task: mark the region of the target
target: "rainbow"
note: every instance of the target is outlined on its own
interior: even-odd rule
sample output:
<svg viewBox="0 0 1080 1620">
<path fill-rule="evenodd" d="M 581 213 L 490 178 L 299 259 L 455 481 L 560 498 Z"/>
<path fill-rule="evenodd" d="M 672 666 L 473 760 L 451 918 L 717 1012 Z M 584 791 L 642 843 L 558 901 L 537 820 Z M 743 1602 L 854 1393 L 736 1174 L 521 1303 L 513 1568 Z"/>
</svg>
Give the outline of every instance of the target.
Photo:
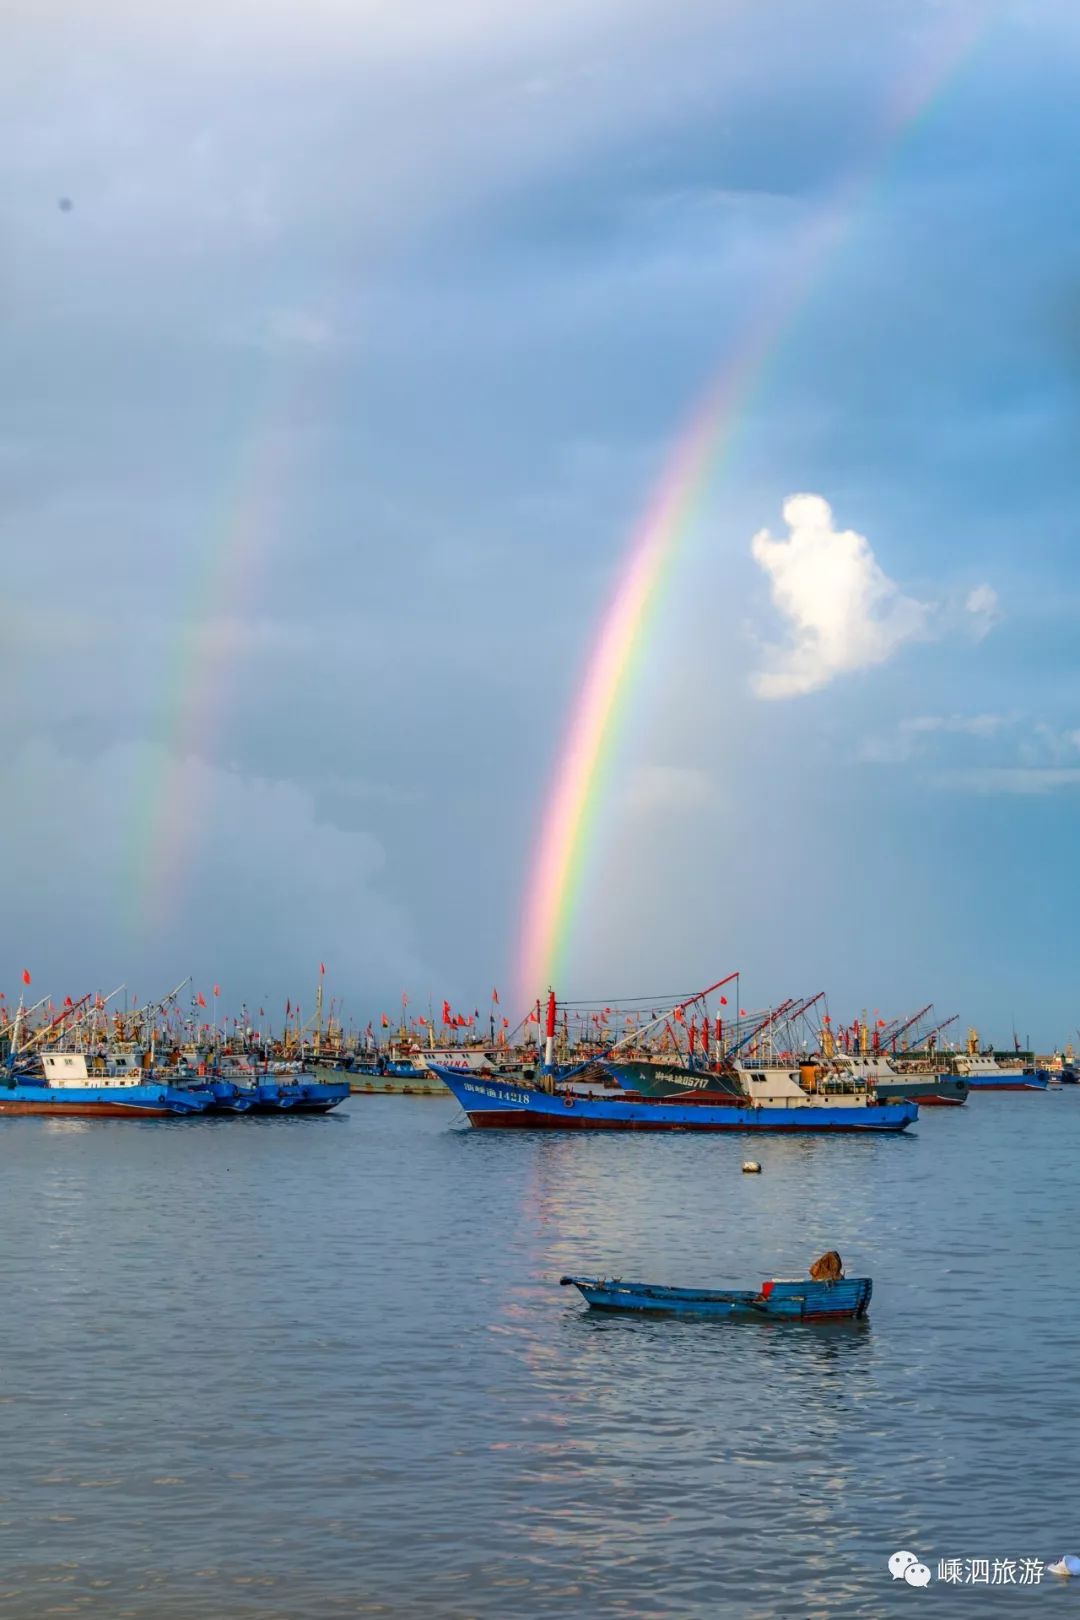
<svg viewBox="0 0 1080 1620">
<path fill-rule="evenodd" d="M 174 925 L 202 831 L 212 818 L 210 763 L 219 749 L 227 712 L 231 673 L 249 646 L 252 605 L 280 526 L 295 461 L 298 378 L 279 371 L 261 388 L 254 426 L 231 458 L 231 473 L 202 545 L 196 550 L 175 631 L 161 668 L 152 729 L 154 743 L 148 772 L 136 790 L 129 848 L 133 932 L 142 937 Z"/>
<path fill-rule="evenodd" d="M 720 467 L 730 459 L 749 404 L 766 379 L 768 368 L 901 143 L 913 129 L 985 31 L 986 16 L 969 14 L 935 37 L 935 49 L 896 91 L 855 165 L 844 173 L 823 205 L 785 254 L 786 272 L 772 289 L 675 443 L 654 492 L 624 551 L 624 558 L 585 665 L 548 792 L 524 898 L 516 979 L 522 1004 L 529 1004 L 563 972 L 595 825 L 632 685 L 636 654 L 643 645 L 685 538 Z"/>
</svg>

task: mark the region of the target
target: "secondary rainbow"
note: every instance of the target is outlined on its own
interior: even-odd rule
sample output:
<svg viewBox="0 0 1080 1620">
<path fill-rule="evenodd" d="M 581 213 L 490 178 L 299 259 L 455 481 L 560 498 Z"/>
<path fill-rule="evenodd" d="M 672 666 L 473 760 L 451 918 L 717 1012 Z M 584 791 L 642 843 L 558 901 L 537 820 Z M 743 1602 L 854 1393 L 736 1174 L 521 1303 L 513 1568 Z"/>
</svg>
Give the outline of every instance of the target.
<svg viewBox="0 0 1080 1620">
<path fill-rule="evenodd" d="M 898 88 L 875 131 L 868 138 L 857 163 L 843 175 L 824 204 L 784 251 L 785 272 L 780 276 L 675 443 L 641 520 L 635 527 L 585 665 L 548 792 L 524 898 L 517 973 L 517 990 L 523 1003 L 529 1003 L 561 974 L 591 843 L 590 832 L 604 800 L 605 779 L 620 732 L 620 720 L 632 691 L 636 650 L 642 645 L 685 536 L 720 466 L 729 460 L 749 404 L 766 380 L 768 368 L 904 138 L 913 129 L 984 33 L 988 13 L 967 13 L 935 38 L 935 49 Z"/>
<path fill-rule="evenodd" d="M 153 728 L 156 763 L 137 789 L 130 839 L 132 926 L 139 935 L 169 927 L 183 902 L 198 843 L 212 817 L 213 769 L 227 722 L 232 670 L 252 646 L 251 612 L 270 551 L 279 533 L 288 487 L 295 470 L 295 441 L 300 393 L 297 373 L 266 361 L 269 376 L 260 386 L 252 425 L 231 459 L 231 475 L 191 566 L 188 586 L 163 658 Z"/>
</svg>

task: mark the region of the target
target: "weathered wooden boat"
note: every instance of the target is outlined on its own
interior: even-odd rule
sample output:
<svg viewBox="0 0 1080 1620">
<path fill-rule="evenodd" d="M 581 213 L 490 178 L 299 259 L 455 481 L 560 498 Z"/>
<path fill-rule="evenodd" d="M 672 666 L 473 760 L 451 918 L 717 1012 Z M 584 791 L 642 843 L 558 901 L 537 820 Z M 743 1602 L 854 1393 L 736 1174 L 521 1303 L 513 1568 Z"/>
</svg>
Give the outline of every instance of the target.
<svg viewBox="0 0 1080 1620">
<path fill-rule="evenodd" d="M 483 1077 L 436 1065 L 435 1071 L 458 1100 L 473 1126 L 503 1128 L 662 1130 L 768 1132 L 902 1132 L 918 1117 L 918 1106 L 908 1101 L 879 1104 L 864 1099 L 850 1104 L 825 1098 L 809 1098 L 798 1089 L 770 1103 L 706 1090 L 672 1099 L 645 1099 L 624 1094 L 587 1093 L 555 1075 L 546 1077 L 546 1084 L 529 1075 Z"/>
<path fill-rule="evenodd" d="M 561 1284 L 577 1287 L 590 1307 L 603 1310 L 715 1318 L 739 1318 L 749 1320 L 781 1320 L 811 1322 L 851 1320 L 866 1316 L 872 1293 L 872 1278 L 840 1278 L 835 1281 L 814 1281 L 810 1279 L 774 1279 L 763 1282 L 760 1289 L 713 1290 L 674 1287 L 622 1280 L 568 1275 L 560 1279 Z"/>
</svg>

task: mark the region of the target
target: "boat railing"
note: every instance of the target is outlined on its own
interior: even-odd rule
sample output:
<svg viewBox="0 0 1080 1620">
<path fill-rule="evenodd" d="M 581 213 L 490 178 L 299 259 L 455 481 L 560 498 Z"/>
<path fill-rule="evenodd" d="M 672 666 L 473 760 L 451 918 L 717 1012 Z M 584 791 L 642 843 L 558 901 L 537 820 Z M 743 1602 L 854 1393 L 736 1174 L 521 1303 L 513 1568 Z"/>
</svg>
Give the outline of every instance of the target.
<svg viewBox="0 0 1080 1620">
<path fill-rule="evenodd" d="M 852 1076 L 834 1073 L 824 1073 L 818 1072 L 810 1084 L 799 1081 L 802 1088 L 809 1095 L 863 1095 L 868 1090 L 873 1078 L 864 1076 Z"/>
</svg>

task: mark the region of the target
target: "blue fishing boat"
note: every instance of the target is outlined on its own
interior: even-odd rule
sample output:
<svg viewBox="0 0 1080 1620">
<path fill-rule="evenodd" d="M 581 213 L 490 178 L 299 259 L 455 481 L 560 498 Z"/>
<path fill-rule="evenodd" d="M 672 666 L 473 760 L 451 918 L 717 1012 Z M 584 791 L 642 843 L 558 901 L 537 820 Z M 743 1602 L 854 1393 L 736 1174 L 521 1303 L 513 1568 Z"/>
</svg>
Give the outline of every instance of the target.
<svg viewBox="0 0 1080 1620">
<path fill-rule="evenodd" d="M 198 1080 L 192 1089 L 197 1091 L 204 1090 L 210 1094 L 209 1111 L 225 1113 L 244 1113 L 251 1110 L 253 1101 L 249 1090 L 231 1081 L 218 1078 L 213 1078 L 208 1081 Z"/>
<path fill-rule="evenodd" d="M 266 1080 L 255 1083 L 250 1089 L 251 1111 L 256 1114 L 277 1113 L 326 1113 L 335 1108 L 350 1095 L 350 1088 L 347 1082 L 318 1081 L 301 1075 L 291 1079 Z"/>
<path fill-rule="evenodd" d="M 92 1074 L 83 1053 L 53 1052 L 41 1055 L 42 1077 L 21 1074 L 9 1069 L 0 1085 L 0 1114 L 43 1115 L 54 1117 L 162 1117 L 204 1114 L 211 1100 L 208 1093 L 174 1086 L 134 1069 L 123 1072 Z"/>
<path fill-rule="evenodd" d="M 857 1319 L 866 1316 L 872 1293 L 872 1278 L 840 1278 L 830 1281 L 772 1279 L 763 1282 L 759 1290 L 712 1290 L 674 1287 L 614 1279 L 567 1276 L 560 1278 L 561 1284 L 578 1287 L 589 1306 L 596 1309 L 713 1318 L 740 1318 L 746 1320 L 828 1321 Z"/>
<path fill-rule="evenodd" d="M 585 1090 L 566 1076 L 481 1076 L 433 1063 L 432 1068 L 458 1100 L 473 1126 L 480 1128 L 596 1129 L 773 1132 L 901 1132 L 918 1118 L 918 1106 L 907 1100 L 876 1105 L 869 1097 L 847 1103 L 807 1096 L 796 1088 L 773 1103 L 701 1090 L 692 1097 L 645 1099 Z"/>
<path fill-rule="evenodd" d="M 445 1087 L 429 1069 L 410 1060 L 380 1057 L 372 1060 L 358 1060 L 350 1062 L 337 1072 L 347 1082 L 352 1093 L 412 1096 L 446 1096 Z M 323 1079 L 331 1077 L 330 1066 L 316 1063 L 315 1068 L 316 1078 Z"/>
<path fill-rule="evenodd" d="M 212 1071 L 210 1082 L 221 1094 L 221 1107 L 231 1111 L 257 1114 L 298 1113 L 325 1113 L 335 1108 L 350 1095 L 350 1085 L 343 1075 L 340 1079 L 323 1078 L 333 1072 L 326 1066 L 318 1073 L 281 1066 L 276 1070 L 266 1063 L 258 1067 L 242 1056 Z"/>
<path fill-rule="evenodd" d="M 1049 1084 L 1049 1073 L 1043 1070 L 1014 1068 L 1010 1069 L 1003 1067 L 991 1054 L 977 1054 L 958 1055 L 954 1061 L 955 1072 L 963 1077 L 971 1091 L 992 1091 L 1005 1092 L 1028 1091 L 1045 1091 Z"/>
</svg>

